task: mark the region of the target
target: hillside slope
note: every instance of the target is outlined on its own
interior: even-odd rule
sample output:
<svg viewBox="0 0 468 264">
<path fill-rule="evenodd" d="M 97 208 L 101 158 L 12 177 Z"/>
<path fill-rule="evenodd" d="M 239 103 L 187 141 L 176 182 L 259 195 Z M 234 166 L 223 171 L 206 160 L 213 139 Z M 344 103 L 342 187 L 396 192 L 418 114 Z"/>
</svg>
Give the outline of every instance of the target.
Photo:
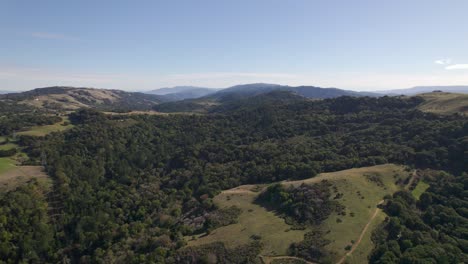
<svg viewBox="0 0 468 264">
<path fill-rule="evenodd" d="M 81 108 L 93 108 L 111 110 L 147 110 L 156 104 L 160 103 L 164 98 L 156 95 L 151 95 L 140 93 L 120 91 L 121 90 L 112 90 L 89 88 L 63 87 L 58 86 L 54 87 L 38 88 L 30 91 L 0 95 L 0 100 L 10 100 L 35 107 L 56 110 L 73 110 Z"/>
<path fill-rule="evenodd" d="M 435 113 L 442 114 L 452 114 L 457 113 L 465 115 L 468 115 L 468 94 L 449 93 L 441 92 L 434 92 L 430 93 L 427 93 L 416 95 L 423 98 L 424 102 L 417 107 L 422 111 Z"/>
<path fill-rule="evenodd" d="M 228 208 L 235 205 L 242 210 L 237 223 L 218 228 L 207 234 L 203 234 L 194 238 L 187 238 L 189 246 L 196 246 L 214 242 L 223 242 L 229 247 L 235 247 L 249 242 L 254 236 L 259 237 L 264 245 L 261 255 L 266 257 L 287 255 L 290 244 L 301 242 L 308 231 L 321 231 L 330 243 L 324 247 L 326 251 L 330 252 L 330 259 L 335 263 L 339 262 L 342 258 L 347 260 L 347 263 L 363 263 L 372 250 L 373 246 L 370 236 L 372 232 L 385 218 L 383 213 L 375 208 L 386 194 L 391 194 L 403 188 L 405 182 L 411 174 L 401 166 L 390 164 L 359 168 L 321 174 L 313 178 L 296 181 L 281 181 L 281 185 L 299 187 L 303 184 L 309 185 L 319 183 L 324 180 L 332 184 L 336 196 L 333 200 L 338 201 L 346 207 L 344 215 L 334 213 L 318 226 L 310 226 L 305 229 L 299 230 L 288 224 L 274 211 L 268 210 L 255 202 L 260 193 L 266 189 L 266 185 L 245 185 L 224 191 L 213 199 L 220 208 Z M 356 240 L 353 253 L 346 257 L 347 251 L 346 247 L 353 244 Z"/>
</svg>

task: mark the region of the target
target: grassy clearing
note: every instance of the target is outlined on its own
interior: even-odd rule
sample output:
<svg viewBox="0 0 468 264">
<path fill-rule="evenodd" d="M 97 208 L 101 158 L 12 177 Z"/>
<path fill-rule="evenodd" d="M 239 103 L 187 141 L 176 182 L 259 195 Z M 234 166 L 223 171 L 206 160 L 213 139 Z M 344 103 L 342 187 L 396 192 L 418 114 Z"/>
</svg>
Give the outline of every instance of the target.
<svg viewBox="0 0 468 264">
<path fill-rule="evenodd" d="M 10 157 L 6 157 L 0 158 L 0 193 L 10 190 L 14 189 L 18 186 L 27 182 L 34 178 L 38 179 L 39 182 L 47 187 L 51 185 L 51 181 L 46 175 L 42 166 L 17 166 L 17 164 L 21 163 L 21 160 L 27 160 L 28 158 L 26 154 L 22 152 L 19 152 L 14 155 Z M 19 146 L 11 142 L 6 144 L 0 145 L 0 150 L 6 150 L 17 147 Z"/>
<path fill-rule="evenodd" d="M 413 191 L 412 190 L 412 195 L 417 199 L 419 199 L 423 192 L 424 193 L 430 186 L 430 185 L 421 180 L 420 180 Z"/>
<path fill-rule="evenodd" d="M 225 191 L 215 197 L 214 202 L 221 208 L 233 206 L 234 205 L 242 209 L 242 212 L 238 219 L 238 223 L 218 228 L 206 236 L 200 236 L 193 240 L 190 237 L 187 245 L 191 246 L 205 244 L 217 241 L 223 241 L 228 247 L 232 247 L 245 244 L 251 241 L 251 236 L 256 235 L 260 236 L 265 245 L 261 255 L 285 255 L 290 243 L 302 241 L 305 230 L 290 230 L 290 226 L 285 223 L 284 219 L 277 216 L 274 212 L 269 211 L 253 202 L 259 193 L 251 191 L 255 186 L 248 185 Z"/>
<path fill-rule="evenodd" d="M 0 178 L 2 173 L 9 171 L 10 170 L 15 167 L 15 164 L 13 160 L 9 158 L 0 158 Z"/>
<path fill-rule="evenodd" d="M 65 122 L 69 122 L 68 117 L 62 117 L 62 121 L 52 125 L 36 126 L 33 127 L 28 130 L 19 132 L 16 134 L 20 135 L 39 136 L 44 136 L 50 133 L 63 131 L 69 129 L 73 127 L 73 125 L 69 124 L 68 125 L 64 125 Z"/>
<path fill-rule="evenodd" d="M 42 184 L 46 187 L 52 186 L 51 179 L 45 174 L 43 166 L 16 166 L 12 165 L 7 170 L 0 172 L 0 192 L 3 192 L 15 189 L 17 187 L 29 181 L 34 178 L 38 180 Z"/>
<path fill-rule="evenodd" d="M 7 143 L 5 144 L 0 145 L 0 150 L 9 150 L 15 148 L 16 148 L 19 146 L 13 143 Z"/>
<path fill-rule="evenodd" d="M 425 102 L 421 104 L 418 108 L 423 111 L 436 113 L 441 114 L 447 114 L 460 113 L 468 115 L 468 94 L 463 94 L 438 92 L 436 93 L 428 93 L 417 95 L 424 98 Z"/>
<path fill-rule="evenodd" d="M 367 231 L 353 253 L 346 259 L 348 263 L 367 263 L 367 257 L 373 247 L 370 237 L 372 230 L 385 219 L 384 212 L 379 212 L 373 221 L 369 221 L 375 212 L 377 204 L 381 201 L 386 194 L 391 194 L 403 187 L 394 183 L 399 179 L 405 179 L 410 176 L 409 172 L 405 171 L 404 167 L 392 164 L 385 164 L 376 166 L 346 170 L 330 173 L 323 173 L 314 178 L 298 181 L 285 181 L 281 184 L 297 186 L 301 184 L 312 184 L 327 179 L 336 187 L 337 193 L 344 194 L 339 200 L 346 208 L 346 216 L 340 216 L 333 214 L 317 228 L 323 230 L 326 234 L 325 238 L 332 241 L 327 247 L 328 250 L 334 252 L 332 260 L 337 261 L 348 252 L 345 247 L 357 241 L 367 223 L 370 223 Z M 204 244 L 216 241 L 222 241 L 229 247 L 247 243 L 252 235 L 259 235 L 266 246 L 261 254 L 265 256 L 278 256 L 285 255 L 290 244 L 302 240 L 304 234 L 309 230 L 290 230 L 291 226 L 287 224 L 273 212 L 252 203 L 259 193 L 252 191 L 257 186 L 245 185 L 236 188 L 224 191 L 213 199 L 220 208 L 235 205 L 243 210 L 238 222 L 239 223 L 219 228 L 206 236 L 196 237 L 194 241 L 187 237 L 189 246 Z"/>
</svg>

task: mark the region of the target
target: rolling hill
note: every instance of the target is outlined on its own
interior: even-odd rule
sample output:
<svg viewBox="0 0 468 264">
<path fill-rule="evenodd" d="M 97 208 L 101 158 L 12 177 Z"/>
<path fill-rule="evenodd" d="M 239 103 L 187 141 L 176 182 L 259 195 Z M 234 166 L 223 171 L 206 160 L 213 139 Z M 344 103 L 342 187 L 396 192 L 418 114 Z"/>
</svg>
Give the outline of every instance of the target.
<svg viewBox="0 0 468 264">
<path fill-rule="evenodd" d="M 420 94 L 416 95 L 424 99 L 424 102 L 417 107 L 422 111 L 429 112 L 440 114 L 452 114 L 457 113 L 465 115 L 468 115 L 468 94 L 438 92 Z"/>
<path fill-rule="evenodd" d="M 160 103 L 165 99 L 160 96 L 133 92 L 127 92 L 119 90 L 111 90 L 91 88 L 82 88 L 57 86 L 51 87 L 39 88 L 24 92 L 0 95 L 0 100 L 11 101 L 43 109 L 58 110 L 75 110 L 81 108 L 93 108 L 105 110 L 148 110 L 156 104 Z"/>
<path fill-rule="evenodd" d="M 316 230 L 322 231 L 330 242 L 325 248 L 330 252 L 330 259 L 335 263 L 340 263 L 341 259 L 345 260 L 349 263 L 364 263 L 373 248 L 371 233 L 385 219 L 385 215 L 377 206 L 386 194 L 391 194 L 405 187 L 403 183 L 409 179 L 410 173 L 402 166 L 390 164 L 359 168 L 321 174 L 312 178 L 296 181 L 282 181 L 281 185 L 299 187 L 304 184 L 309 185 L 317 184 L 325 180 L 331 183 L 335 193 L 340 194 L 332 199 L 338 201 L 346 207 L 344 215 L 332 213 L 324 222 L 317 226 L 309 226 L 304 229 L 298 229 L 286 223 L 276 211 L 264 207 L 256 202 L 257 197 L 266 190 L 266 185 L 245 185 L 224 191 L 213 199 L 220 209 L 235 206 L 243 210 L 236 223 L 218 228 L 207 234 L 201 234 L 195 237 L 187 237 L 188 246 L 198 246 L 215 242 L 222 242 L 229 247 L 234 247 L 246 244 L 255 236 L 260 238 L 264 245 L 261 255 L 264 260 L 279 259 L 287 260 L 291 256 L 287 256 L 289 246 L 302 240 L 307 231 Z M 351 248 L 354 254 L 349 254 Z M 345 249 L 349 245 L 350 249 Z"/>
</svg>

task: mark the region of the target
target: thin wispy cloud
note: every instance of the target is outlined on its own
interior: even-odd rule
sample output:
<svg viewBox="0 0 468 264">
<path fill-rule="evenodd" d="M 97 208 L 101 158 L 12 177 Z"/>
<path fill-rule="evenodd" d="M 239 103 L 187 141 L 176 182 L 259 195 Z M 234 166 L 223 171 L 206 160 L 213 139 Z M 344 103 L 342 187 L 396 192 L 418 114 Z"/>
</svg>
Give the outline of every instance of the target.
<svg viewBox="0 0 468 264">
<path fill-rule="evenodd" d="M 30 34 L 32 35 L 31 36 L 35 38 L 45 39 L 58 40 L 77 41 L 81 39 L 75 37 L 62 34 L 51 33 L 45 32 L 34 32 Z"/>
<path fill-rule="evenodd" d="M 444 68 L 447 70 L 468 70 L 468 64 L 452 64 L 454 65 L 450 65 Z"/>
<path fill-rule="evenodd" d="M 439 59 L 434 61 L 435 65 L 436 64 L 445 66 L 445 69 L 448 70 L 468 70 L 468 64 L 452 64 L 452 60 L 448 58 L 444 59 Z"/>
<path fill-rule="evenodd" d="M 451 64 L 452 60 L 450 59 L 437 59 L 439 60 L 435 60 L 434 63 L 437 64 L 442 65 L 446 65 Z"/>
</svg>

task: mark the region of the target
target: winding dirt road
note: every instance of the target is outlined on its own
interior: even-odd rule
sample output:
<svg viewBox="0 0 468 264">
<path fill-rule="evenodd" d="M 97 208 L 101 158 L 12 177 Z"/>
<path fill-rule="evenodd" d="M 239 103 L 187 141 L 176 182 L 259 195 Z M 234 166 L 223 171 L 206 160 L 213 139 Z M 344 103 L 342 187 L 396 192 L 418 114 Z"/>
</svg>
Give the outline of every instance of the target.
<svg viewBox="0 0 468 264">
<path fill-rule="evenodd" d="M 365 226 L 360 235 L 358 239 L 353 245 L 350 251 L 345 254 L 337 263 L 338 264 L 340 264 L 344 262 L 347 256 L 351 255 L 354 252 L 361 242 L 369 227 L 373 220 L 375 219 L 379 212 L 381 212 L 381 209 L 377 207 L 374 213 Z M 379 204 L 383 203 L 383 200 L 378 203 Z"/>
</svg>

